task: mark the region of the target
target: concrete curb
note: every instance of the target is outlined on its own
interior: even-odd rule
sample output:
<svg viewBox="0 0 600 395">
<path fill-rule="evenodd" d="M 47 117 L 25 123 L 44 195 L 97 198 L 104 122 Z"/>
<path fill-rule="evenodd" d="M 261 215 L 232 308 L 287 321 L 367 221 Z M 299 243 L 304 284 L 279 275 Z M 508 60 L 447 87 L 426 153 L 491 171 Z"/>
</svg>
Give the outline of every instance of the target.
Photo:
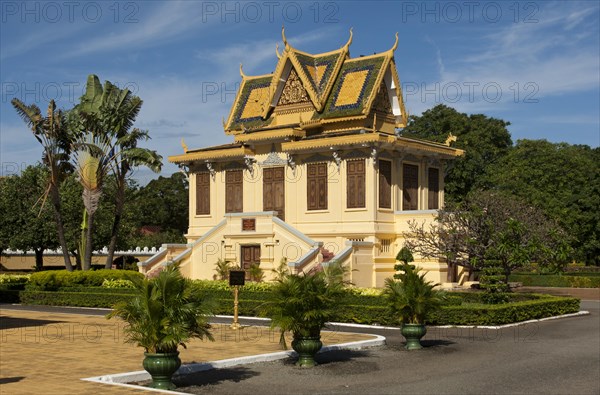
<svg viewBox="0 0 600 395">
<path fill-rule="evenodd" d="M 580 312 L 566 314 L 562 315 L 529 320 L 520 322 L 495 326 L 475 325 L 442 325 L 440 326 L 428 325 L 429 328 L 437 328 L 441 329 L 454 328 L 477 329 L 501 329 L 541 322 L 558 319 L 590 315 L 589 311 L 578 311 Z M 328 325 L 333 325 L 341 327 L 366 329 L 387 330 L 400 330 L 400 327 L 390 326 L 384 326 L 361 324 L 347 323 L 333 322 L 329 322 Z M 269 322 L 270 318 L 248 317 L 240 317 L 240 319 L 245 319 Z M 218 318 L 228 318 L 233 319 L 233 316 L 221 315 L 217 315 Z"/>
<path fill-rule="evenodd" d="M 268 362 L 292 357 L 298 354 L 294 351 L 280 351 L 282 352 L 269 353 L 214 361 L 203 363 L 197 363 L 187 364 L 180 367 L 176 374 L 179 375 L 190 374 L 210 370 L 236 366 L 261 362 Z M 130 384 L 129 383 L 134 382 L 150 380 L 150 375 L 145 371 L 137 371 L 131 372 L 85 378 L 81 380 L 105 384 L 115 385 L 149 391 L 171 394 L 183 394 L 180 392 L 156 389 Z M 338 350 L 355 350 L 386 345 L 385 337 L 377 335 L 373 335 L 374 339 L 343 343 L 323 347 L 319 352 L 320 353 Z"/>
</svg>

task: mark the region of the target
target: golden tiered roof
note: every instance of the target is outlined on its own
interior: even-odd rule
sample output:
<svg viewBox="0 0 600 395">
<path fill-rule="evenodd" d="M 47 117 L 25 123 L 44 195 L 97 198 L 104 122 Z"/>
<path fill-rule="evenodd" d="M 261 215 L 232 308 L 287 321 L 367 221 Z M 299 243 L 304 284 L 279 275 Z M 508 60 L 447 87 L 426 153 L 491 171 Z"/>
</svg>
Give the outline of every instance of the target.
<svg viewBox="0 0 600 395">
<path fill-rule="evenodd" d="M 170 162 L 181 163 L 236 158 L 254 155 L 254 145 L 281 141 L 281 150 L 290 153 L 298 153 L 322 148 L 345 147 L 374 144 L 382 148 L 418 150 L 431 152 L 447 158 L 462 155 L 463 151 L 446 145 L 399 137 L 395 136 L 396 128 L 406 127 L 407 117 L 393 54 L 398 47 L 398 33 L 392 47 L 384 52 L 364 57 L 350 58 L 349 49 L 352 42 L 352 29 L 348 41 L 337 50 L 314 55 L 298 50 L 290 45 L 282 28 L 282 36 L 285 47 L 281 54 L 276 47 L 278 61 L 274 73 L 258 76 L 246 76 L 240 64 L 241 84 L 227 120 L 223 124 L 226 134 L 234 135 L 234 143 L 223 146 L 192 150 L 184 148 L 185 154 L 169 157 Z"/>
<path fill-rule="evenodd" d="M 279 59 L 275 71 L 271 74 L 259 76 L 247 76 L 241 70 L 242 82 L 225 127 L 225 133 L 234 135 L 264 130 L 291 123 L 303 128 L 322 127 L 322 125 L 367 118 L 377 111 L 384 117 L 389 117 L 392 125 L 387 131 L 393 133 L 393 127 L 405 127 L 407 118 L 393 56 L 398 43 L 398 35 L 392 48 L 385 52 L 365 57 L 350 59 L 349 48 L 352 41 L 352 30 L 346 44 L 337 50 L 314 55 L 293 48 L 288 42 L 282 28 L 282 36 L 285 48 L 282 54 L 276 50 Z M 296 117 L 283 117 L 282 115 L 296 113 Z M 325 131 L 335 129 L 333 126 L 323 127 Z"/>
</svg>

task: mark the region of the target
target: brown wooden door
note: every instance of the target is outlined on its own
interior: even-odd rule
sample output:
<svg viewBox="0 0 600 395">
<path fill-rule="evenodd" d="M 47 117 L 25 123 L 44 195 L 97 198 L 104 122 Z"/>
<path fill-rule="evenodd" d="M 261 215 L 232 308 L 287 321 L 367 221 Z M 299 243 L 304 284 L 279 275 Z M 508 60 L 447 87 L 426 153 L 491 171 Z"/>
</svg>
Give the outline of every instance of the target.
<svg viewBox="0 0 600 395">
<path fill-rule="evenodd" d="M 260 264 L 260 260 L 261 250 L 259 245 L 253 245 L 249 246 L 241 246 L 242 265 L 242 269 L 246 271 L 246 280 L 250 280 L 249 273 L 249 269 L 252 264 Z"/>
<path fill-rule="evenodd" d="M 272 168 L 267 168 L 263 169 L 263 211 L 278 211 L 278 216 L 281 220 L 285 220 L 285 186 L 284 188 L 285 171 L 285 167 L 276 167 Z"/>
</svg>

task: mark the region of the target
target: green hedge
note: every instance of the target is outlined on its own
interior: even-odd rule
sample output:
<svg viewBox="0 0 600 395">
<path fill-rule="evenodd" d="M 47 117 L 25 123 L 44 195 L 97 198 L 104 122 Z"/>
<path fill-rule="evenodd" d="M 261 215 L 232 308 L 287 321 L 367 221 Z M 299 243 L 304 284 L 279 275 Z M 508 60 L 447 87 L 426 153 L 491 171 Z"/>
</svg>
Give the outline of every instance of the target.
<svg viewBox="0 0 600 395">
<path fill-rule="evenodd" d="M 579 299 L 533 294 L 510 294 L 511 302 L 506 304 L 494 305 L 481 304 L 480 293 L 472 292 L 453 292 L 448 294 L 445 304 L 429 318 L 428 324 L 447 325 L 498 325 L 570 313 L 579 312 Z M 110 289 L 98 287 L 75 287 L 64 287 L 56 291 L 47 291 L 31 289 L 21 290 L 0 290 L 0 301 L 15 302 L 15 296 L 19 297 L 22 304 L 94 307 L 111 307 L 117 302 L 129 300 L 132 296 L 131 289 Z M 380 297 L 372 295 L 359 295 L 349 291 L 339 303 L 334 321 L 365 324 L 394 325 L 400 324 L 389 313 L 384 301 Z M 239 295 L 239 314 L 243 316 L 253 316 L 264 317 L 264 304 L 273 296 L 269 291 L 252 291 L 244 288 Z M 219 286 L 198 287 L 213 301 L 213 313 L 218 314 L 233 315 L 233 292 L 229 289 L 224 289 Z"/>
<path fill-rule="evenodd" d="M 576 298 L 558 297 L 543 295 L 536 300 L 532 300 L 495 305 L 471 304 L 456 306 L 447 306 L 435 312 L 430 319 L 431 324 L 448 325 L 499 325 L 571 313 L 575 313 L 579 311 L 580 300 Z"/>
<path fill-rule="evenodd" d="M 76 271 L 70 272 L 65 270 L 36 272 L 32 274 L 27 285 L 27 290 L 57 290 L 64 287 L 70 287 L 81 286 L 85 287 L 94 286 L 101 286 L 105 279 L 115 280 L 117 279 L 132 280 L 135 278 L 143 278 L 143 274 L 134 271 L 124 270 L 102 269 L 103 270 L 83 271 Z"/>
<path fill-rule="evenodd" d="M 590 288 L 600 288 L 600 277 L 596 276 L 570 275 L 550 275 L 528 274 L 514 274 L 510 276 L 510 281 L 515 282 L 519 282 L 526 286 L 557 287 Z"/>
<path fill-rule="evenodd" d="M 20 302 L 24 304 L 62 306 L 95 307 L 111 308 L 115 303 L 123 301 L 131 300 L 133 294 L 96 292 L 79 292 L 57 291 L 24 290 L 20 292 Z"/>
</svg>

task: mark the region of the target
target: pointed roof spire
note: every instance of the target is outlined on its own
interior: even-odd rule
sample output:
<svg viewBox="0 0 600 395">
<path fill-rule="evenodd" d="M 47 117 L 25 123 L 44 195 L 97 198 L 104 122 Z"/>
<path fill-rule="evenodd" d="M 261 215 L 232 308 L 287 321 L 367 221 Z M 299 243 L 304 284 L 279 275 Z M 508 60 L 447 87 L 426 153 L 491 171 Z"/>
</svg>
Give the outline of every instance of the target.
<svg viewBox="0 0 600 395">
<path fill-rule="evenodd" d="M 349 31 L 350 35 L 349 34 L 349 38 L 347 42 L 342 48 L 348 50 L 348 49 L 352 42 L 353 34 L 353 28 L 351 27 Z"/>
<path fill-rule="evenodd" d="M 285 28 L 283 24 L 282 27 L 282 39 L 286 49 L 289 49 L 290 47 L 290 46 L 285 36 Z"/>
<path fill-rule="evenodd" d="M 393 46 L 390 50 L 391 53 L 393 54 L 397 48 L 399 40 L 399 36 L 398 32 L 396 32 L 395 37 L 395 42 Z"/>
</svg>

